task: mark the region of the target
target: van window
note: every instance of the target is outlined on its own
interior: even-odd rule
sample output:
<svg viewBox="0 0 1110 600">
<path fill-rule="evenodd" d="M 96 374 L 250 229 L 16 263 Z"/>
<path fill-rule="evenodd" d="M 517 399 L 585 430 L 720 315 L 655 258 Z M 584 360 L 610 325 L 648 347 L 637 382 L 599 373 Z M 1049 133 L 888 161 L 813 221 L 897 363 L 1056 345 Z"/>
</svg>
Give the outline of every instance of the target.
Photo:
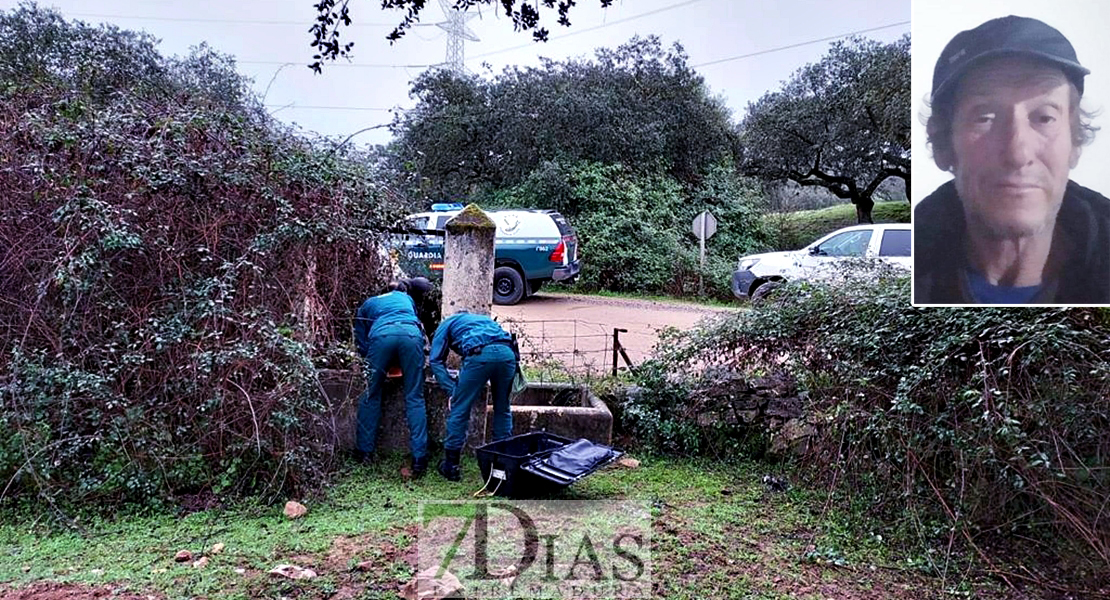
<svg viewBox="0 0 1110 600">
<path fill-rule="evenodd" d="M 889 229 L 884 232 L 879 252 L 879 256 L 894 256 L 909 257 L 911 254 L 911 231 L 907 229 Z"/>
</svg>

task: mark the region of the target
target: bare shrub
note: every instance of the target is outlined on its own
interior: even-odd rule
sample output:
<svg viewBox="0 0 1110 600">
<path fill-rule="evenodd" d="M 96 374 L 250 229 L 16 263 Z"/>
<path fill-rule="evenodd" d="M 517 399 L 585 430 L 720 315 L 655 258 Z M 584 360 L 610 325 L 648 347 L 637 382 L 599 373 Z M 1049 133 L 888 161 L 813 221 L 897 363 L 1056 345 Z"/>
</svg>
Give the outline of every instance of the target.
<svg viewBox="0 0 1110 600">
<path fill-rule="evenodd" d="M 0 497 L 36 496 L 52 503 L 160 503 L 202 489 L 224 494 L 304 490 L 320 482 L 334 462 L 315 367 L 349 363 L 350 315 L 363 297 L 381 283 L 377 236 L 404 208 L 378 186 L 367 156 L 294 134 L 268 117 L 229 59 L 202 47 L 184 59 L 162 59 L 147 36 L 63 21 L 55 12 L 25 6 L 0 15 L 0 318 Z"/>
</svg>

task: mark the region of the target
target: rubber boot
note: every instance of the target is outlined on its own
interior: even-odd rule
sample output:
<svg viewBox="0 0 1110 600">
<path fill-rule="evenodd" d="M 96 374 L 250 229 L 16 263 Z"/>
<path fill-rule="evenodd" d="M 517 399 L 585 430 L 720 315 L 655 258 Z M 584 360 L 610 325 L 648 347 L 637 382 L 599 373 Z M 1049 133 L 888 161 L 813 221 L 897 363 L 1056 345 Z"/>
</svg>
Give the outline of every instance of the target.
<svg viewBox="0 0 1110 600">
<path fill-rule="evenodd" d="M 373 464 L 374 460 L 374 454 L 361 451 L 356 448 L 352 451 L 351 456 L 356 464 L 366 466 Z"/>
<path fill-rule="evenodd" d="M 457 482 L 461 480 L 461 471 L 459 466 L 461 450 L 457 449 L 453 450 L 449 449 L 445 449 L 445 457 L 438 465 L 438 472 L 446 479 L 450 481 Z"/>
<path fill-rule="evenodd" d="M 426 455 L 419 458 L 412 458 L 412 475 L 413 479 L 422 477 L 426 474 L 428 465 L 428 459 Z"/>
</svg>

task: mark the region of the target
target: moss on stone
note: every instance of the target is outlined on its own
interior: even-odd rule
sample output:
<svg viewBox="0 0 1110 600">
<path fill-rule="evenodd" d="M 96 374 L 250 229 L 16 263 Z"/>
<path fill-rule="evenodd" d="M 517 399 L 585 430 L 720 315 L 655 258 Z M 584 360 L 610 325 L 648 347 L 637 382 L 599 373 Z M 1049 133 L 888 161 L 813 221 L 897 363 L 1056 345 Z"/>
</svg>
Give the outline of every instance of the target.
<svg viewBox="0 0 1110 600">
<path fill-rule="evenodd" d="M 496 230 L 496 224 L 475 204 L 470 204 L 453 218 L 447 221 L 445 228 L 449 233 L 458 234 L 472 230 Z"/>
</svg>

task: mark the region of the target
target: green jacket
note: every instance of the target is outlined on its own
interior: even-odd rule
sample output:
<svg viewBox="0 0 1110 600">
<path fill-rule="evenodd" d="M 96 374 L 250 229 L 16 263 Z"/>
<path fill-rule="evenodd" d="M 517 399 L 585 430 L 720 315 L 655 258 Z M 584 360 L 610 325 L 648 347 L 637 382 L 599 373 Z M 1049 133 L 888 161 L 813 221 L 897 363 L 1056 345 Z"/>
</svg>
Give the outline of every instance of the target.
<svg viewBox="0 0 1110 600">
<path fill-rule="evenodd" d="M 366 357 L 369 349 L 369 339 L 387 332 L 399 325 L 414 327 L 423 336 L 423 329 L 417 316 L 413 299 L 406 292 L 392 291 L 366 300 L 358 309 L 354 322 L 354 336 L 360 356 Z"/>
</svg>

